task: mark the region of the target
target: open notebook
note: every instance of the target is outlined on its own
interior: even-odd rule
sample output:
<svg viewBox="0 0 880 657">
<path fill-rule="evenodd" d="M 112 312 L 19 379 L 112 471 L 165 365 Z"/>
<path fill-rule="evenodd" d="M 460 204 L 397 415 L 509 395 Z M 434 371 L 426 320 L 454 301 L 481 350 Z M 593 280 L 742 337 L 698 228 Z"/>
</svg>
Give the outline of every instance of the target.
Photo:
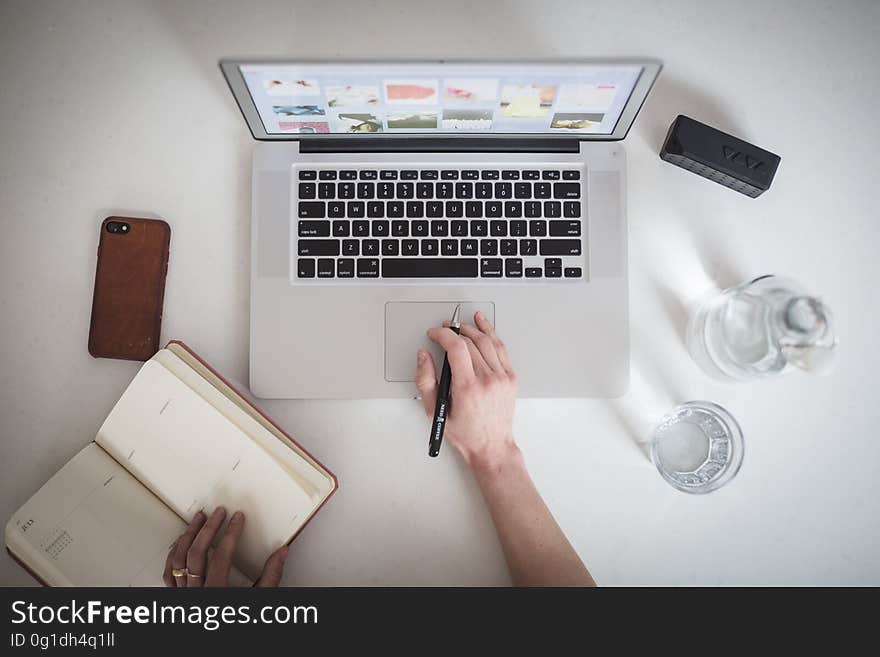
<svg viewBox="0 0 880 657">
<path fill-rule="evenodd" d="M 250 585 L 259 575 L 266 559 L 277 547 L 290 542 L 338 486 L 335 477 L 179 341 L 170 343 L 143 365 L 92 441 L 55 474 L 7 523 L 5 537 L 8 551 L 39 579 L 52 586 L 160 586 L 167 552 L 197 511 L 224 505 L 230 514 L 239 509 L 246 515 L 245 528 L 236 552 L 230 585 Z"/>
</svg>

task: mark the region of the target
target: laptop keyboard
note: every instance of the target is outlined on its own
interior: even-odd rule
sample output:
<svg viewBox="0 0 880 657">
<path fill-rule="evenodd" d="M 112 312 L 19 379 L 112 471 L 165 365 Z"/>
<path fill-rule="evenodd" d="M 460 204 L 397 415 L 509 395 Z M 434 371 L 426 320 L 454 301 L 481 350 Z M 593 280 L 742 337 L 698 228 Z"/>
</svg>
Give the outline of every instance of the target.
<svg viewBox="0 0 880 657">
<path fill-rule="evenodd" d="M 295 236 L 295 283 L 304 283 L 321 279 L 352 280 L 375 279 L 520 279 L 583 280 L 586 265 L 584 220 L 586 203 L 581 169 L 568 167 L 427 168 L 405 165 L 393 168 L 338 168 L 325 166 L 297 169 L 294 173 Z"/>
</svg>

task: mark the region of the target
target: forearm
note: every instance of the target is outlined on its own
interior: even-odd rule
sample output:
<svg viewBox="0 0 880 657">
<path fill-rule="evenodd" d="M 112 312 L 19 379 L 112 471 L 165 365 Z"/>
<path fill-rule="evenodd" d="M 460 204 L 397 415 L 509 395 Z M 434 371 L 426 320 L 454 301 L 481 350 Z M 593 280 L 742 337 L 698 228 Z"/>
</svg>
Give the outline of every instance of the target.
<svg viewBox="0 0 880 657">
<path fill-rule="evenodd" d="M 507 447 L 499 453 L 482 460 L 474 459 L 471 465 L 488 506 L 515 585 L 520 586 L 594 586 L 595 582 L 559 527 L 537 490 L 526 469 L 522 454 L 511 440 Z"/>
</svg>

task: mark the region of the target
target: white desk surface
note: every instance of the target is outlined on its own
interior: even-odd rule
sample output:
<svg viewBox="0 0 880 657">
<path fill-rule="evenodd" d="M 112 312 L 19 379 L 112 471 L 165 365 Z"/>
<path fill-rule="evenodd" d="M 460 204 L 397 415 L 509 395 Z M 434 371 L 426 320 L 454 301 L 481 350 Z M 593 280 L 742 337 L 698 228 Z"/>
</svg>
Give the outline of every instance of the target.
<svg viewBox="0 0 880 657">
<path fill-rule="evenodd" d="M 14 0 L 0 4 L 0 459 L 0 516 L 4 520 L 91 438 L 139 365 L 89 357 L 86 348 L 99 221 L 111 213 L 165 217 L 173 229 L 162 339 L 183 338 L 222 372 L 240 382 L 247 382 L 251 138 L 215 63 L 222 56 L 527 58 L 644 55 L 662 58 L 666 67 L 628 138 L 633 387 L 623 400 L 521 401 L 515 429 L 537 487 L 581 556 L 600 584 L 880 584 L 880 395 L 880 351 L 877 347 L 880 222 L 876 208 L 880 122 L 877 117 L 880 4 L 779 2 L 368 2 L 54 2 Z M 489 516 L 472 478 L 449 449 L 436 461 L 425 455 L 427 422 L 416 400 L 333 402 L 274 401 L 263 406 L 339 475 L 341 490 L 294 544 L 284 581 L 291 585 L 496 585 L 510 582 Z M 828 300 L 835 311 L 841 346 L 837 370 L 826 379 L 797 374 L 755 384 L 715 384 L 698 370 L 682 347 L 681 330 L 688 304 L 712 283 L 724 287 L 764 273 L 788 273 Z M 717 401 L 739 418 L 746 437 L 745 465 L 732 484 L 708 496 L 687 496 L 664 484 L 637 444 L 663 411 L 694 397 Z M 657 155 L 668 124 L 682 112 L 782 155 L 782 163 L 771 190 L 755 201 L 664 163 Z M 4 554 L 0 559 L 0 585 L 27 585 L 32 580 Z"/>
</svg>

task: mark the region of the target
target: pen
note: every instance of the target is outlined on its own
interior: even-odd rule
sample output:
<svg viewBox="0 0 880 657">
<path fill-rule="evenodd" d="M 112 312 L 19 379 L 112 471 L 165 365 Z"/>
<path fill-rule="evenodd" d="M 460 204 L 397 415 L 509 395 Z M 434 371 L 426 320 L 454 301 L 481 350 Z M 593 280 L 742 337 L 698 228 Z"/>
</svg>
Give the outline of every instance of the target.
<svg viewBox="0 0 880 657">
<path fill-rule="evenodd" d="M 449 393 L 451 382 L 451 370 L 447 356 L 445 355 L 439 384 L 436 403 L 429 440 L 429 456 L 435 457 L 439 454 L 449 407 Z M 459 303 L 455 309 L 449 327 L 455 334 L 460 334 L 460 317 L 461 307 Z"/>
</svg>

